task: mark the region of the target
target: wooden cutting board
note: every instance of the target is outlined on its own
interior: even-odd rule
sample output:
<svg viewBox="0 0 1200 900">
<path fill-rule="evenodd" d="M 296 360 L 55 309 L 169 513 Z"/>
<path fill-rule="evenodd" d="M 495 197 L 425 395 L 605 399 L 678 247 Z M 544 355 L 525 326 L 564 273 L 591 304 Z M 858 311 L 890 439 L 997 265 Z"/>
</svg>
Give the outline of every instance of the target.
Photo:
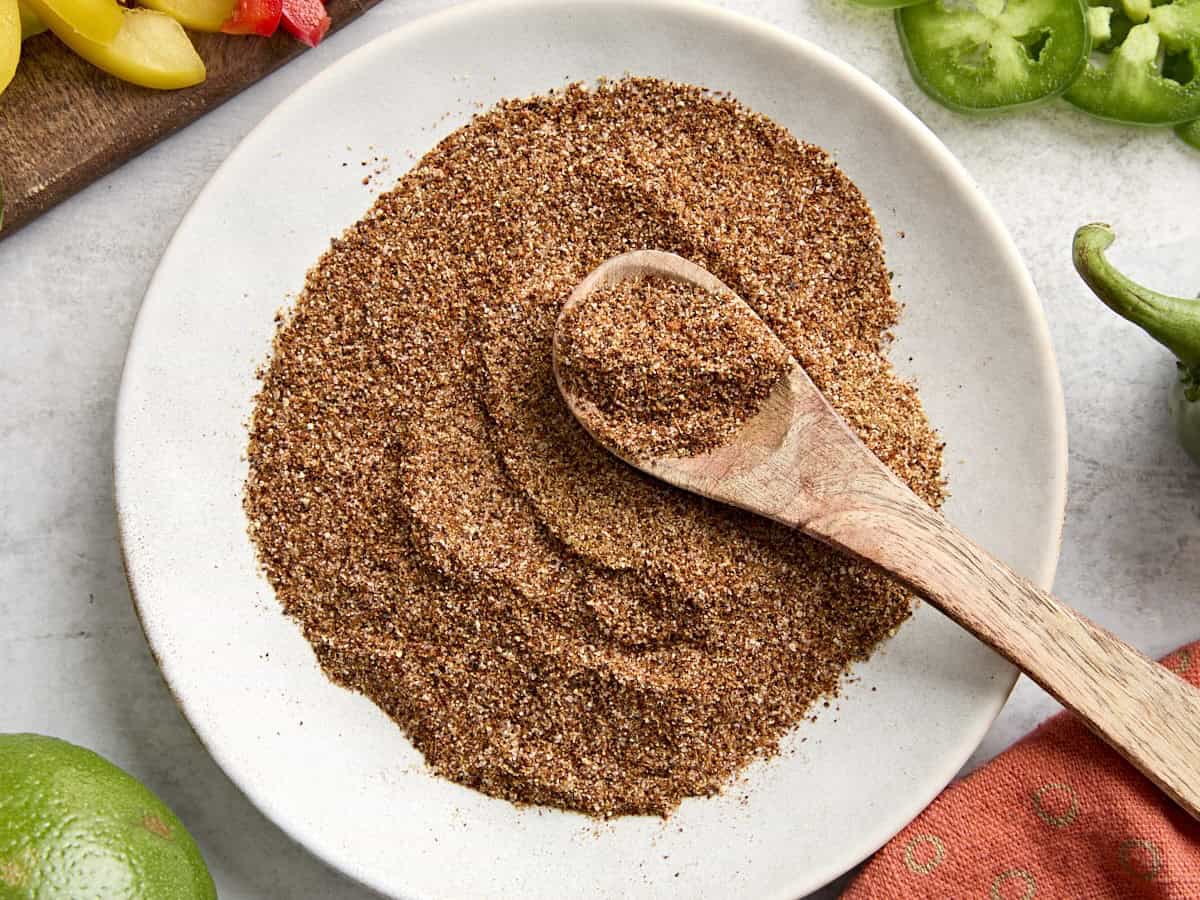
<svg viewBox="0 0 1200 900">
<path fill-rule="evenodd" d="M 176 91 L 154 91 L 121 82 L 80 59 L 48 33 L 25 41 L 17 74 L 0 98 L 0 180 L 4 188 L 5 210 L 0 240 L 28 221 L 305 51 L 306 47 L 282 31 L 270 39 L 214 34 L 191 34 L 197 49 L 206 64 L 207 78 L 202 84 Z M 327 7 L 334 31 L 351 21 L 379 0 L 329 0 Z"/>
</svg>

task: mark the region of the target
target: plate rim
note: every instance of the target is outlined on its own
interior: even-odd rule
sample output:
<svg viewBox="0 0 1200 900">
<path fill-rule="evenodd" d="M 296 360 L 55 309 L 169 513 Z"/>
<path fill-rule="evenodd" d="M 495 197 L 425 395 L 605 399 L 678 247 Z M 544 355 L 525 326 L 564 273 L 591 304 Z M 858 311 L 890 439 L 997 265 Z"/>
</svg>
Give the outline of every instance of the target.
<svg viewBox="0 0 1200 900">
<path fill-rule="evenodd" d="M 1064 393 L 1046 315 L 1034 282 L 1005 223 L 959 159 L 916 114 L 874 80 L 832 52 L 799 35 L 751 15 L 692 0 L 468 0 L 416 18 L 376 36 L 330 63 L 278 102 L 238 142 L 197 193 L 176 226 L 147 285 L 131 333 L 123 364 L 114 415 L 113 452 L 114 500 L 121 560 L 134 611 L 162 680 L 196 738 L 225 775 L 265 818 L 324 864 L 370 890 L 389 896 L 426 900 L 425 896 L 381 883 L 327 846 L 311 841 L 308 832 L 277 807 L 269 793 L 260 793 L 216 742 L 208 740 L 193 715 L 199 704 L 186 698 L 187 691 L 171 679 L 172 665 L 155 644 L 150 616 L 139 593 L 139 557 L 126 538 L 126 520 L 131 506 L 124 494 L 123 448 L 131 437 L 125 424 L 131 405 L 130 370 L 138 347 L 145 345 L 143 331 L 147 301 L 156 293 L 161 275 L 197 210 L 218 187 L 241 150 L 294 108 L 304 103 L 309 92 L 378 54 L 386 53 L 390 46 L 416 39 L 419 35 L 482 14 L 534 14 L 545 10 L 626 9 L 706 17 L 717 27 L 740 29 L 813 58 L 893 111 L 899 123 L 960 189 L 964 200 L 986 228 L 1020 289 L 1018 299 L 1033 333 L 1033 349 L 1047 375 L 1040 397 L 1050 415 L 1047 439 L 1053 458 L 1053 478 L 1046 486 L 1054 517 L 1038 569 L 1027 574 L 1037 586 L 1050 590 L 1059 560 L 1067 502 L 1068 437 Z M 941 770 L 922 773 L 933 791 L 913 791 L 910 802 L 876 825 L 854 851 L 821 868 L 812 868 L 772 896 L 778 900 L 791 900 L 823 887 L 875 853 L 934 800 L 973 754 L 1010 697 L 1021 672 L 1008 663 L 1008 684 L 975 728 L 963 731 L 955 753 L 947 753 Z"/>
</svg>

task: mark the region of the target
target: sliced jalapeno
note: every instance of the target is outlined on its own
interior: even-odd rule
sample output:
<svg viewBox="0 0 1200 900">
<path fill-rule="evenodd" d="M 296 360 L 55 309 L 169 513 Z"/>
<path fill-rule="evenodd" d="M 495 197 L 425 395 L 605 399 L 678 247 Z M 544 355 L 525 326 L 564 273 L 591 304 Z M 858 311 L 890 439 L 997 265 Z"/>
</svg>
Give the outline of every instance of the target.
<svg viewBox="0 0 1200 900">
<path fill-rule="evenodd" d="M 933 0 L 927 3 L 897 10 L 897 24 L 906 60 L 916 82 L 926 93 L 945 105 L 963 111 L 991 111 L 1026 104 L 1061 94 L 1082 71 L 1091 46 L 1083 0 Z"/>
<path fill-rule="evenodd" d="M 1120 0 L 1120 8 L 1097 5 L 1088 12 L 1099 59 L 1090 63 L 1065 95 L 1067 100 L 1094 116 L 1125 123 L 1152 125 L 1171 125 L 1200 118 L 1200 0 L 1176 0 L 1146 9 L 1129 0 Z M 1103 33 L 1098 28 L 1101 18 L 1105 19 Z"/>
<path fill-rule="evenodd" d="M 1176 126 L 1175 132 L 1181 140 L 1195 149 L 1200 150 L 1200 120 L 1193 120 L 1193 121 Z"/>
<path fill-rule="evenodd" d="M 855 5 L 872 8 L 881 9 L 891 9 L 914 5 L 926 2 L 929 0 L 851 0 Z"/>
</svg>

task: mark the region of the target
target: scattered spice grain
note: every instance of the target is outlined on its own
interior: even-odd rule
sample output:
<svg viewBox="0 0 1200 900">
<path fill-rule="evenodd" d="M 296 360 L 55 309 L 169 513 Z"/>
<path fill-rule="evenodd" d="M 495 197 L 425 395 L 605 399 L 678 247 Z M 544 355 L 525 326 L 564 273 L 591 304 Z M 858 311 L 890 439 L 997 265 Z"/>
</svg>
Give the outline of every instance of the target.
<svg viewBox="0 0 1200 900">
<path fill-rule="evenodd" d="M 603 259 L 635 248 L 673 250 L 707 268 L 751 305 L 872 449 L 921 496 L 935 505 L 942 499 L 941 448 L 912 387 L 897 378 L 883 351 L 899 310 L 890 292 L 877 225 L 864 199 L 828 155 L 733 101 L 688 85 L 629 79 L 502 103 L 444 139 L 328 249 L 280 329 L 252 413 L 245 506 L 260 561 L 286 613 L 298 620 L 329 677 L 368 696 L 397 721 L 436 773 L 495 796 L 607 816 L 632 813 L 668 814 L 686 796 L 713 794 L 751 759 L 776 752 L 780 738 L 908 615 L 910 598 L 885 578 L 790 531 L 644 478 L 597 446 L 561 403 L 550 369 L 555 317 L 572 286 Z"/>
<path fill-rule="evenodd" d="M 654 277 L 610 285 L 590 293 L 568 309 L 557 326 L 557 371 L 564 388 L 573 398 L 587 429 L 627 458 L 699 455 L 722 445 L 758 411 L 771 390 L 789 369 L 789 353 L 751 310 L 737 298 L 727 294 L 714 294 L 682 282 Z"/>
</svg>

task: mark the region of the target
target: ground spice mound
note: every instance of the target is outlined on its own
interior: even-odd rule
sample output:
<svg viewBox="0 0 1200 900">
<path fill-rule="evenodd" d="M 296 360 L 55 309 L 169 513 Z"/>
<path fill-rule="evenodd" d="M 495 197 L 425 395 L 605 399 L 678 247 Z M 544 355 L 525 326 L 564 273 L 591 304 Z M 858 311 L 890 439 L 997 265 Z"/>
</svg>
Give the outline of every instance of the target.
<svg viewBox="0 0 1200 900">
<path fill-rule="evenodd" d="M 370 697 L 400 725 L 436 773 L 496 796 L 594 814 L 669 813 L 685 796 L 714 794 L 749 760 L 776 752 L 779 740 L 909 613 L 909 597 L 883 577 L 779 526 L 656 483 L 601 449 L 565 409 L 552 374 L 552 338 L 557 315 L 575 283 L 604 259 L 636 248 L 671 250 L 712 271 L 760 315 L 866 443 L 925 500 L 941 500 L 940 447 L 912 387 L 897 379 L 883 352 L 896 315 L 875 220 L 862 196 L 826 153 L 734 102 L 691 86 L 631 79 L 502 103 L 440 142 L 323 255 L 278 331 L 251 419 L 245 506 L 262 565 L 285 611 L 299 622 L 329 677 Z"/>
<path fill-rule="evenodd" d="M 650 278 L 604 286 L 581 299 L 562 315 L 557 332 L 557 372 L 565 390 L 577 400 L 577 413 L 592 434 L 627 458 L 699 455 L 722 445 L 757 413 L 770 391 L 788 370 L 789 353 L 745 304 L 733 296 L 714 294 L 688 284 L 661 278 Z"/>
</svg>

